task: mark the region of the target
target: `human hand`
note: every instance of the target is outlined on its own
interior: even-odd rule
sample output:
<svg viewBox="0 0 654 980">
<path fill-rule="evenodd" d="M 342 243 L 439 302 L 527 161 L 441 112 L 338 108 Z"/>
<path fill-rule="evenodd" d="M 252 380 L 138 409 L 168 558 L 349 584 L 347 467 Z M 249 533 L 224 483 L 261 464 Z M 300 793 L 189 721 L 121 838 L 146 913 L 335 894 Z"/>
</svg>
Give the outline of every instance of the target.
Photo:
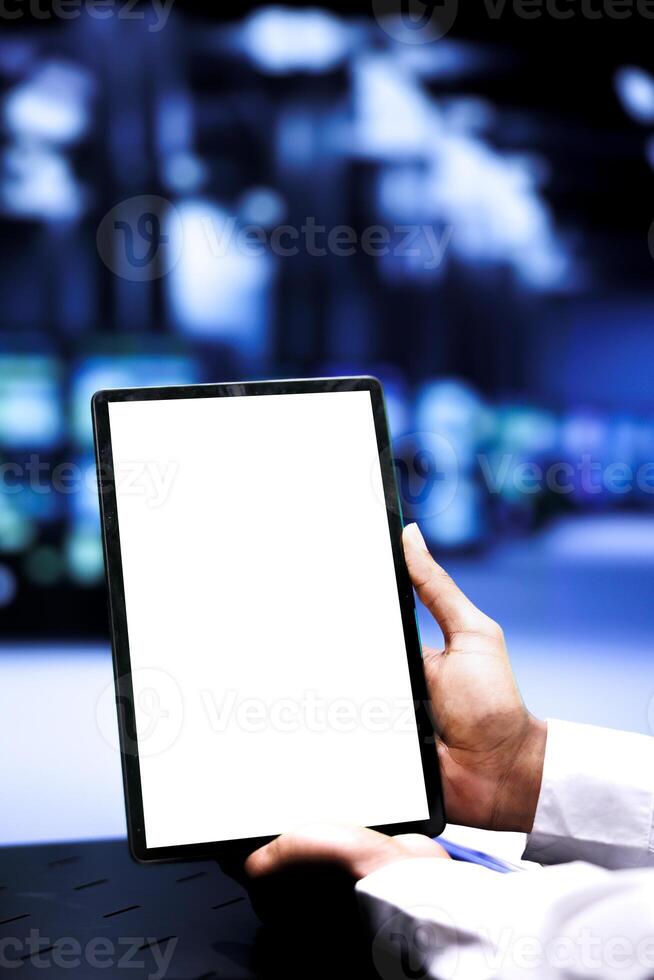
<svg viewBox="0 0 654 980">
<path fill-rule="evenodd" d="M 423 857 L 449 860 L 449 856 L 443 848 L 428 837 L 417 834 L 409 834 L 390 837 L 376 831 L 355 826 L 335 824 L 312 824 L 291 833 L 282 835 L 251 854 L 245 863 L 245 871 L 249 878 L 254 879 L 302 866 L 328 865 L 343 870 L 355 881 L 392 862 L 412 857 Z"/>
<path fill-rule="evenodd" d="M 424 647 L 424 668 L 438 736 L 438 749 L 447 819 L 452 822 L 487 829 L 528 832 L 532 829 L 542 776 L 546 737 L 546 724 L 533 717 L 523 704 L 511 667 L 502 631 L 498 624 L 476 608 L 432 557 L 416 524 L 410 524 L 404 529 L 403 542 L 406 561 L 413 585 L 420 599 L 436 619 L 443 633 L 445 644 L 443 651 Z"/>
</svg>

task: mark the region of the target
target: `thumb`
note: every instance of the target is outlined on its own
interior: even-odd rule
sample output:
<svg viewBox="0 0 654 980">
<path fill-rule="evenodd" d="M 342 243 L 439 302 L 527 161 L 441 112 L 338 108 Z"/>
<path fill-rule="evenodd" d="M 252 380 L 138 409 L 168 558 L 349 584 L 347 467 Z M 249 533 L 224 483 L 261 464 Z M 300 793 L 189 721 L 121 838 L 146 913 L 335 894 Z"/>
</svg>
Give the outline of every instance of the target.
<svg viewBox="0 0 654 980">
<path fill-rule="evenodd" d="M 439 624 L 446 640 L 456 633 L 472 633 L 494 636 L 500 628 L 472 603 L 440 565 L 435 562 L 428 550 L 423 537 L 416 523 L 411 523 L 405 528 L 403 534 L 403 543 L 406 562 L 412 583 L 422 603 L 428 608 Z"/>
<path fill-rule="evenodd" d="M 291 867 L 304 864 L 329 864 L 342 868 L 358 880 L 377 868 L 398 859 L 398 846 L 393 838 L 367 828 L 327 823 L 323 824 L 312 824 L 299 828 L 293 832 L 281 835 L 249 856 L 245 865 L 246 874 L 252 879 L 286 870 Z"/>
</svg>

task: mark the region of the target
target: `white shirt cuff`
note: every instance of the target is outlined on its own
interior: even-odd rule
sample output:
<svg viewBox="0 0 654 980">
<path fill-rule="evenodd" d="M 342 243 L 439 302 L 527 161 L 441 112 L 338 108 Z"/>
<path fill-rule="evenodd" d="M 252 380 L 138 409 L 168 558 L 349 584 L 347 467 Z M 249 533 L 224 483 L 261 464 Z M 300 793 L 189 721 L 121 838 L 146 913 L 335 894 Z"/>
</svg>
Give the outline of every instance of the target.
<svg viewBox="0 0 654 980">
<path fill-rule="evenodd" d="M 408 858 L 383 867 L 357 882 L 356 890 L 361 912 L 371 938 L 372 961 L 378 974 L 383 977 L 459 978 L 464 976 L 470 980 L 485 980 L 489 977 L 488 964 L 493 958 L 494 944 L 486 929 L 488 908 L 497 906 L 497 896 L 493 890 L 504 876 L 480 866 L 435 858 Z"/>
<path fill-rule="evenodd" d="M 558 868 L 501 874 L 476 865 L 433 858 L 410 858 L 382 867 L 357 883 L 356 890 L 362 915 L 372 938 L 372 959 L 380 977 L 418 977 L 442 980 L 484 980 L 568 976 L 572 974 L 536 968 L 534 943 L 541 945 L 541 958 L 549 940 L 574 929 L 574 918 L 596 892 L 601 894 L 611 876 L 601 869 L 581 864 L 569 864 Z M 519 966 L 527 958 L 524 970 Z"/>
<path fill-rule="evenodd" d="M 542 784 L 534 824 L 524 855 L 525 859 L 550 864 L 583 859 L 608 868 L 623 868 L 654 864 L 653 818 L 654 804 L 654 739 L 642 735 L 559 721 L 548 721 L 548 733 Z"/>
</svg>

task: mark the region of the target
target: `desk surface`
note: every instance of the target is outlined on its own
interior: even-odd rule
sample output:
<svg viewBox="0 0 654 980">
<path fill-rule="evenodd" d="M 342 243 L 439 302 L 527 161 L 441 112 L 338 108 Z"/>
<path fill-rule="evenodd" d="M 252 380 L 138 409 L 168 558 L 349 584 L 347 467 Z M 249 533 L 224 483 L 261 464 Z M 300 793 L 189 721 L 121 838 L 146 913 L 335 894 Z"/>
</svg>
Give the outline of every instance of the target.
<svg viewBox="0 0 654 980">
<path fill-rule="evenodd" d="M 337 912 L 322 918 L 323 940 L 309 938 L 289 913 L 287 926 L 261 926 L 243 889 L 211 862 L 143 866 L 131 861 L 125 841 L 82 842 L 0 848 L 0 974 L 20 978 L 43 977 L 102 978 L 149 977 L 153 980 L 279 980 L 304 980 L 337 976 L 362 978 L 370 973 L 367 957 L 357 960 L 347 934 L 336 927 Z"/>
<path fill-rule="evenodd" d="M 139 866 L 129 857 L 126 840 L 3 848 L 0 853 L 0 936 L 15 941 L 3 951 L 6 958 L 20 962 L 22 968 L 10 968 L 15 976 L 70 975 L 82 978 L 163 975 L 169 980 L 180 978 L 248 978 L 257 975 L 250 964 L 259 925 L 242 888 L 222 874 L 216 864 L 206 863 Z M 39 958 L 35 960 L 29 937 L 38 938 Z M 128 974 L 128 958 L 142 967 Z M 79 943 L 80 952 L 68 945 L 69 939 Z M 161 963 L 170 964 L 162 975 Z"/>
</svg>

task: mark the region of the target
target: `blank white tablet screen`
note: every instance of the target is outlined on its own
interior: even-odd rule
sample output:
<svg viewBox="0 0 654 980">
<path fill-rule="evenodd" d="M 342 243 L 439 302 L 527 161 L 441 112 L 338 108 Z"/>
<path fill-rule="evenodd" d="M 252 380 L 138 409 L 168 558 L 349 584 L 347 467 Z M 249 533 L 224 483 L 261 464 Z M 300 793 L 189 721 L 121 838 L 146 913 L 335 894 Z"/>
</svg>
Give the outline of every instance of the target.
<svg viewBox="0 0 654 980">
<path fill-rule="evenodd" d="M 277 834 L 309 821 L 339 820 L 368 826 L 428 819 L 428 810 L 369 391 L 342 392 L 110 402 L 109 409 L 147 847 L 159 847 Z"/>
</svg>

